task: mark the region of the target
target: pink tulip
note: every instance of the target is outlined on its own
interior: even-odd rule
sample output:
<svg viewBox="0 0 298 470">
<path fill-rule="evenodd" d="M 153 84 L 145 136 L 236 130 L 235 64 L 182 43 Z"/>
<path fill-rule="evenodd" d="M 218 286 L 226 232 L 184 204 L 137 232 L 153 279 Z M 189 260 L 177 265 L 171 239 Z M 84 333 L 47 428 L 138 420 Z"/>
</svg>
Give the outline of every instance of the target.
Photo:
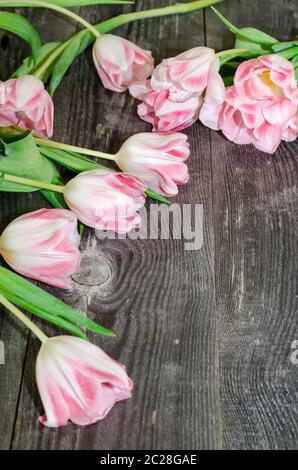
<svg viewBox="0 0 298 470">
<path fill-rule="evenodd" d="M 0 238 L 0 252 L 6 261 L 14 270 L 27 277 L 61 288 L 72 288 L 72 283 L 69 276 L 79 269 L 80 259 L 80 254 L 78 247 L 80 240 L 77 230 L 77 218 L 72 212 L 62 209 L 42 209 L 24 215 L 17 218 L 8 225 L 3 232 Z"/>
<path fill-rule="evenodd" d="M 126 91 L 131 84 L 137 80 L 143 80 L 149 77 L 153 71 L 154 61 L 150 52 L 142 49 L 133 43 L 123 38 L 109 34 L 105 34 L 96 40 L 93 49 L 93 57 L 96 68 L 105 88 L 113 91 L 120 92 Z"/>
<path fill-rule="evenodd" d="M 219 60 L 212 49 L 205 47 L 195 47 L 172 58 L 166 59 L 154 69 L 151 79 L 146 81 L 141 81 L 133 83 L 129 89 L 131 94 L 143 102 L 138 107 L 138 113 L 141 118 L 153 125 L 153 130 L 161 132 L 178 131 L 188 127 L 195 122 L 198 118 L 201 106 L 203 102 L 203 94 L 210 83 L 210 80 L 215 80 L 215 84 L 212 88 L 212 92 L 217 94 L 217 88 L 216 84 L 221 80 L 218 73 L 219 67 Z M 216 75 L 214 72 L 216 66 L 217 69 Z M 209 76 L 212 68 L 213 74 Z"/>
<path fill-rule="evenodd" d="M 30 75 L 26 75 L 18 78 L 9 80 L 0 84 L 0 127 L 6 127 L 15 125 L 23 129 L 29 130 L 38 135 L 47 137 L 51 137 L 53 133 L 53 117 L 54 111 L 52 99 L 45 89 L 42 81 L 35 77 Z"/>
<path fill-rule="evenodd" d="M 292 64 L 287 60 L 277 55 L 268 55 L 243 62 L 237 69 L 234 79 L 234 85 L 227 89 L 225 98 L 219 103 L 206 102 L 203 106 L 200 115 L 202 123 L 213 129 L 220 129 L 229 140 L 239 144 L 252 144 L 259 150 L 270 153 L 275 151 L 282 140 L 293 141 L 298 135 L 298 120 L 297 116 L 298 106 L 298 90 Z"/>
<path fill-rule="evenodd" d="M 65 200 L 72 211 L 76 213 L 80 221 L 91 227 L 102 230 L 111 230 L 120 233 L 125 233 L 138 226 L 140 222 L 140 217 L 136 212 L 144 205 L 146 197 L 144 193 L 146 186 L 144 182 L 136 176 L 125 173 L 111 171 L 104 169 L 97 169 L 78 174 L 76 177 L 69 181 L 65 187 L 64 194 Z"/>
<path fill-rule="evenodd" d="M 124 366 L 112 359 L 98 347 L 82 339 L 69 336 L 58 336 L 47 339 L 43 344 L 38 355 L 36 365 L 36 375 L 38 388 L 45 411 L 45 416 L 40 417 L 40 422 L 49 427 L 56 427 L 65 426 L 69 420 L 78 425 L 88 425 L 103 419 L 109 412 L 116 402 L 129 398 L 133 385 L 125 370 Z"/>
<path fill-rule="evenodd" d="M 150 188 L 166 196 L 173 196 L 178 193 L 177 185 L 186 183 L 189 178 L 187 166 L 184 162 L 189 156 L 190 151 L 186 135 L 181 133 L 161 134 L 163 133 L 139 133 L 129 138 L 122 146 L 116 156 L 115 160 L 118 166 L 123 170 L 134 174 L 142 178 Z"/>
</svg>

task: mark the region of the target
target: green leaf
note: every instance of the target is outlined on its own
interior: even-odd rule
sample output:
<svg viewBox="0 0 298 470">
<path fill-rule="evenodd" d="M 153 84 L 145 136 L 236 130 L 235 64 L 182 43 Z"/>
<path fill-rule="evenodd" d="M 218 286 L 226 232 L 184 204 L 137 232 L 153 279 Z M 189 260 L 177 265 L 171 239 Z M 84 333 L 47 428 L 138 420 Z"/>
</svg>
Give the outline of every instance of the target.
<svg viewBox="0 0 298 470">
<path fill-rule="evenodd" d="M 148 187 L 145 191 L 146 195 L 151 198 L 158 201 L 158 202 L 163 203 L 169 205 L 171 204 L 171 201 L 170 201 L 163 196 L 157 193 L 149 188 Z"/>
<path fill-rule="evenodd" d="M 84 35 L 84 30 L 82 32 L 74 36 L 74 37 L 66 48 L 62 53 L 58 59 L 53 67 L 53 69 L 50 84 L 50 94 L 53 95 L 56 89 L 60 83 L 66 72 L 73 61 L 77 56 L 80 52 L 80 48 L 83 35 Z"/>
<path fill-rule="evenodd" d="M 240 29 L 239 30 L 239 34 L 238 36 L 244 40 L 250 41 L 263 47 L 260 48 L 270 50 L 272 47 L 272 45 L 278 42 L 276 39 L 264 32 L 252 27 L 245 27 Z"/>
<path fill-rule="evenodd" d="M 107 168 L 102 165 L 91 159 L 80 154 L 59 149 L 55 149 L 41 145 L 39 148 L 42 155 L 63 166 L 77 173 L 91 170 L 99 168 Z"/>
<path fill-rule="evenodd" d="M 49 190 L 41 189 L 40 191 L 43 195 L 54 208 L 57 208 L 68 209 L 68 207 L 65 201 L 63 194 Z M 54 167 L 55 174 L 51 182 L 53 184 L 59 185 L 63 185 L 63 182 L 61 177 L 56 167 Z"/>
<path fill-rule="evenodd" d="M 220 74 L 223 79 L 224 83 L 226 87 L 233 85 L 235 72 L 238 67 L 240 63 L 237 61 L 232 61 L 225 63 L 220 69 Z"/>
<path fill-rule="evenodd" d="M 62 194 L 48 190 L 40 190 L 44 197 L 46 198 L 53 208 L 64 209 L 68 209 L 68 207 L 66 203 Z M 53 184 L 57 184 L 54 179 L 52 182 Z"/>
<path fill-rule="evenodd" d="M 17 141 L 26 137 L 31 131 L 27 130 L 23 130 L 17 127 L 12 125 L 13 126 L 5 127 L 0 127 L 0 137 L 5 143 L 9 143 Z"/>
<path fill-rule="evenodd" d="M 278 51 L 278 56 L 279 55 L 289 60 L 296 56 L 298 52 L 298 44 L 297 46 L 293 46 L 289 48 L 283 50 L 279 52 Z"/>
<path fill-rule="evenodd" d="M 245 52 L 240 52 L 236 50 L 235 51 L 228 54 L 224 55 L 221 57 L 220 58 L 220 63 L 221 67 L 236 58 L 247 59 L 248 59 L 260 56 L 260 52 L 258 50 L 250 49 L 252 50 L 248 50 Z"/>
<path fill-rule="evenodd" d="M 40 313 L 35 311 L 35 315 L 53 324 L 58 327 L 67 331 L 75 335 L 84 339 L 88 339 L 87 338 L 83 331 L 78 327 L 61 318 L 48 314 L 44 312 Z M 30 304 L 29 304 L 12 293 L 8 291 L 2 286 L 0 286 L 0 293 L 7 299 L 14 304 L 30 312 Z"/>
<path fill-rule="evenodd" d="M 250 49 L 257 50 L 261 53 L 266 54 L 268 54 L 268 52 L 272 52 L 272 46 L 270 45 L 271 46 L 264 44 L 260 44 L 254 41 L 246 39 L 246 38 L 238 36 L 236 36 L 235 44 L 234 48 L 245 49 Z M 245 32 L 258 31 L 253 28 L 242 28 L 238 31 L 245 33 Z"/>
<path fill-rule="evenodd" d="M 22 16 L 18 14 L 9 12 L 0 12 L 0 29 L 5 30 L 14 34 L 26 41 L 31 47 L 33 57 L 36 62 L 38 54 L 41 45 L 40 38 L 38 32 L 28 20 Z"/>
<path fill-rule="evenodd" d="M 232 74 L 231 76 L 227 76 L 223 78 L 223 80 L 226 88 L 227 87 L 232 86 L 234 83 L 234 77 Z"/>
<path fill-rule="evenodd" d="M 6 144 L 8 156 L 0 156 L 0 172 L 7 173 L 16 176 L 25 177 L 48 183 L 52 181 L 54 174 L 54 169 L 48 160 L 41 155 L 31 133 L 30 133 L 17 140 Z M 3 181 L 0 186 L 0 191 L 13 192 L 26 192 L 37 191 L 38 189 L 11 182 Z"/>
<path fill-rule="evenodd" d="M 8 156 L 9 154 L 9 148 L 2 138 L 0 138 L 0 157 L 1 155 L 4 156 Z"/>
<path fill-rule="evenodd" d="M 0 289 L 4 292 L 6 296 L 9 295 L 9 299 L 13 303 L 53 323 L 54 318 L 57 325 L 59 320 L 61 327 L 69 329 L 69 323 L 71 328 L 75 326 L 84 327 L 91 331 L 109 336 L 115 336 L 115 333 L 99 325 L 52 295 L 16 274 L 5 268 L 0 267 Z"/>
<path fill-rule="evenodd" d="M 298 46 L 298 41 L 291 41 L 289 42 L 278 42 L 278 43 L 273 45 L 272 48 L 274 52 L 279 52 L 293 47 L 294 46 Z"/>
<path fill-rule="evenodd" d="M 38 68 L 47 58 L 59 44 L 58 42 L 50 42 L 41 46 L 37 54 L 35 62 L 31 56 L 24 59 L 22 64 L 13 74 L 10 78 L 16 78 L 25 75 L 32 74 L 36 68 Z M 49 67 L 46 74 L 42 77 L 45 82 L 47 81 L 52 71 L 52 67 Z"/>
<path fill-rule="evenodd" d="M 214 12 L 229 29 L 234 34 L 241 39 L 250 41 L 258 44 L 270 46 L 278 42 L 276 39 L 265 33 L 254 28 L 247 27 L 240 29 L 235 26 L 226 18 L 215 8 L 211 6 L 211 8 Z"/>
</svg>

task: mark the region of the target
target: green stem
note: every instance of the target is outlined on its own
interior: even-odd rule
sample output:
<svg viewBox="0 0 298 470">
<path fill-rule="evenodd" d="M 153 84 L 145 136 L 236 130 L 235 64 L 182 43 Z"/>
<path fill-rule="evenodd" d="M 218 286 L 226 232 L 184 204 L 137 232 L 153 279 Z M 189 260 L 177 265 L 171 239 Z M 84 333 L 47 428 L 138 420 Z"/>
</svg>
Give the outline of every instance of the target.
<svg viewBox="0 0 298 470">
<path fill-rule="evenodd" d="M 62 143 L 47 139 L 36 137 L 34 137 L 35 142 L 39 145 L 41 145 L 52 148 L 64 150 L 71 152 L 75 152 L 79 154 L 82 154 L 100 158 L 102 158 L 114 161 L 115 159 L 115 155 L 88 149 Z"/>
<path fill-rule="evenodd" d="M 33 6 L 46 8 L 54 10 L 67 16 L 73 19 L 81 24 L 91 32 L 96 38 L 100 36 L 100 34 L 93 25 L 92 25 L 87 21 L 80 16 L 69 10 L 58 5 L 44 1 L 36 0 L 22 0 L 22 4 L 31 7 Z M 9 5 L 11 6 L 17 5 L 21 2 L 18 0 L 10 0 Z M 8 3 L 7 2 L 0 0 L 0 7 L 3 2 L 4 5 Z"/>
<path fill-rule="evenodd" d="M 12 182 L 40 189 L 46 189 L 57 192 L 62 193 L 64 192 L 64 186 L 47 183 L 27 178 L 17 176 L 4 173 L 2 173 L 1 176 L 5 181 Z"/>
<path fill-rule="evenodd" d="M 215 55 L 220 58 L 229 55 L 235 55 L 235 56 L 240 54 L 240 55 L 247 52 L 251 52 L 251 50 L 247 49 L 230 49 L 222 51 L 216 53 Z"/>
<path fill-rule="evenodd" d="M 132 21 L 157 17 L 165 16 L 175 14 L 182 14 L 186 13 L 207 7 L 220 2 L 223 0 L 198 0 L 193 2 L 185 3 L 179 3 L 165 7 L 134 12 L 133 13 L 123 14 L 117 16 L 95 25 L 95 28 L 102 33 L 110 30 Z"/>
<path fill-rule="evenodd" d="M 38 339 L 43 343 L 48 340 L 48 337 L 25 315 L 13 304 L 9 301 L 1 294 L 0 295 L 0 303 L 5 307 L 22 322 L 25 326 L 29 328 Z"/>
</svg>

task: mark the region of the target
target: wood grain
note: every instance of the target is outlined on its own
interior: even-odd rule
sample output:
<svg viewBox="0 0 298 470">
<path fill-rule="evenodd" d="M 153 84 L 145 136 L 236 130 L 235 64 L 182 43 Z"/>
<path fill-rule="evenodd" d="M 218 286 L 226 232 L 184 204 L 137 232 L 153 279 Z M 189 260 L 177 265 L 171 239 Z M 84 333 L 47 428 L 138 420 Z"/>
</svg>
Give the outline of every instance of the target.
<svg viewBox="0 0 298 470">
<path fill-rule="evenodd" d="M 200 251 L 185 251 L 181 240 L 98 240 L 92 230 L 86 230 L 82 241 L 83 269 L 76 277 L 73 291 L 49 290 L 92 318 L 117 332 L 117 339 L 91 336 L 92 340 L 112 356 L 125 364 L 136 385 L 132 400 L 117 404 L 104 421 L 85 428 L 72 425 L 57 430 L 44 428 L 37 422 L 42 410 L 35 383 L 34 365 L 39 345 L 1 311 L 0 332 L 8 351 L 6 366 L 0 366 L 1 417 L 0 424 L 0 447 L 18 449 L 280 449 L 296 449 L 298 440 L 297 409 L 297 367 L 290 363 L 291 343 L 297 336 L 296 276 L 297 234 L 297 143 L 283 144 L 274 156 L 263 155 L 250 146 L 240 147 L 228 142 L 219 134 L 196 124 L 186 131 L 191 140 L 190 183 L 181 189 L 176 201 L 180 203 L 204 204 L 204 244 Z M 128 136 L 151 128 L 136 117 L 136 102 L 127 94 L 110 93 L 99 84 L 89 49 L 72 67 L 55 94 L 55 139 L 114 153 Z M 152 51 L 157 60 L 203 44 L 219 49 L 233 47 L 233 37 L 212 13 L 198 12 L 186 16 L 155 19 L 133 23 L 118 29 L 117 33 Z M 297 35 L 297 1 L 249 1 L 226 0 L 219 8 L 238 26 L 254 26 L 284 40 Z M 15 216 L 46 205 L 38 195 L 3 195 L 1 199 L 1 228 Z M 40 11 L 30 12 L 29 16 L 44 34 L 44 41 L 65 36 L 75 29 L 72 24 L 58 15 Z M 166 5 L 175 1 L 142 0 L 134 7 L 96 7 L 76 9 L 93 23 L 120 12 Z M 9 37 L 10 43 L 3 53 L 1 79 L 19 63 L 25 52 L 18 40 Z M 49 335 L 58 334 L 57 330 L 39 323 Z"/>
<path fill-rule="evenodd" d="M 251 146 L 238 146 L 226 141 L 222 135 L 212 132 L 211 141 L 214 207 L 215 262 L 216 290 L 220 344 L 220 365 L 223 426 L 223 447 L 229 449 L 297 449 L 298 436 L 297 417 L 297 367 L 290 363 L 291 344 L 297 335 L 297 304 L 295 276 L 295 258 L 297 254 L 297 184 L 298 166 L 297 157 L 298 143 L 282 144 L 273 157 L 258 151 Z M 239 7 L 235 8 L 235 2 L 226 2 L 219 8 L 237 26 L 254 26 L 282 40 L 297 35 L 297 2 L 267 1 L 259 2 L 237 1 Z M 214 35 L 218 29 L 218 19 L 208 12 L 206 19 L 207 44 L 220 49 L 232 47 L 231 34 Z"/>
</svg>

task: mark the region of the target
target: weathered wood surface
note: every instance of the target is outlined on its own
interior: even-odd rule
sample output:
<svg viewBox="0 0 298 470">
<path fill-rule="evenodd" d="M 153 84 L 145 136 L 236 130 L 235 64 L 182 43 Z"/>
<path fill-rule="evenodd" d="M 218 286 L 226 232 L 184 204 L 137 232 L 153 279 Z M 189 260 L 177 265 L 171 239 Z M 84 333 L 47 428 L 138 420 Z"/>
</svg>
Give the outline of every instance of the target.
<svg viewBox="0 0 298 470">
<path fill-rule="evenodd" d="M 78 277 L 73 292 L 51 291 L 118 333 L 116 340 L 93 337 L 109 354 L 125 363 L 135 383 L 133 398 L 117 405 L 103 422 L 82 429 L 73 425 L 57 430 L 43 428 L 37 421 L 42 409 L 35 385 L 34 364 L 39 345 L 1 309 L 0 330 L 6 349 L 6 364 L 0 367 L 0 442 L 2 448 L 25 449 L 220 449 L 297 448 L 298 436 L 297 415 L 298 369 L 290 363 L 291 343 L 297 336 L 295 257 L 297 253 L 297 143 L 283 144 L 274 156 L 267 156 L 249 146 L 241 147 L 229 143 L 219 134 L 197 124 L 186 130 L 193 144 L 190 165 L 191 180 L 175 200 L 180 203 L 204 203 L 204 245 L 200 251 L 185 251 L 180 240 L 97 240 L 93 232 L 87 230 L 82 243 L 85 271 Z M 98 80 L 89 51 L 74 64 L 55 95 L 55 137 L 66 142 L 114 152 L 131 133 L 151 129 L 135 115 L 136 102 L 127 94 L 114 94 L 103 89 Z M 147 20 L 122 27 L 117 32 L 144 47 L 151 49 L 158 60 L 199 44 L 205 44 L 218 49 L 232 47 L 232 36 L 210 12 L 197 12 L 187 16 Z M 298 2 L 277 0 L 247 1 L 226 0 L 219 8 L 240 26 L 252 25 L 285 40 L 297 34 Z M 23 212 L 44 206 L 44 201 L 38 194 L 18 195 L 1 193 L 1 229 L 10 220 Z M 44 40 L 63 37 L 75 30 L 75 26 L 59 16 L 47 12 L 26 10 L 27 14 L 40 30 Z M 6 35 L 1 40 L 1 79 L 6 78 L 27 52 L 18 40 Z M 111 16 L 123 7 L 94 7 L 77 10 L 92 22 Z M 137 1 L 137 9 L 166 5 L 169 1 Z M 55 329 L 48 327 L 48 332 L 55 335 Z"/>
</svg>

